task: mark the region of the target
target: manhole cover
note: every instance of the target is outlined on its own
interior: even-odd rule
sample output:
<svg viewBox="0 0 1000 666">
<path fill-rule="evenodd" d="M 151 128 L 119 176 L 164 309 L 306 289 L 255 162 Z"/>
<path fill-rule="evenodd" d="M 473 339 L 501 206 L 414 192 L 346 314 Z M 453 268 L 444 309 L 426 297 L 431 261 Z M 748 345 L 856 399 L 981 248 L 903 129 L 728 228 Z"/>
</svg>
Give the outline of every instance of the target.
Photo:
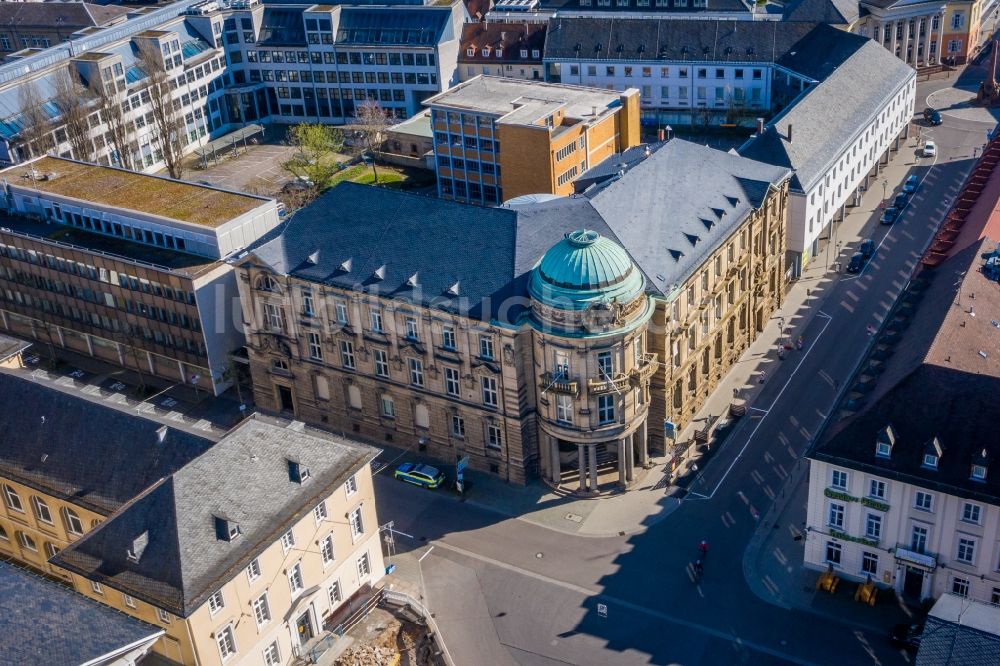
<svg viewBox="0 0 1000 666">
<path fill-rule="evenodd" d="M 583 517 L 577 514 L 571 513 L 566 513 L 564 517 L 567 520 L 578 523 L 582 522 Z"/>
</svg>

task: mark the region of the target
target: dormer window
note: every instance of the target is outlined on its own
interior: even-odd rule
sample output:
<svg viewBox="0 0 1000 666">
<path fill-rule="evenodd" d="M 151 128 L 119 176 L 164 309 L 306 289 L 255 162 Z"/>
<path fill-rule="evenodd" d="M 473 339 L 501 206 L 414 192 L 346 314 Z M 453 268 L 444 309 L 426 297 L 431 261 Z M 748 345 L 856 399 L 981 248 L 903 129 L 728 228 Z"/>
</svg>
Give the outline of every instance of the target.
<svg viewBox="0 0 1000 666">
<path fill-rule="evenodd" d="M 490 53 L 490 48 L 488 47 L 484 47 L 481 52 L 483 57 L 488 57 Z"/>
<path fill-rule="evenodd" d="M 501 48 L 497 48 L 496 51 L 496 56 L 497 58 L 501 58 L 503 53 L 503 49 Z"/>
<path fill-rule="evenodd" d="M 984 447 L 978 455 L 974 456 L 972 463 L 971 474 L 970 476 L 972 480 L 981 481 L 985 481 L 987 474 L 988 466 L 990 462 L 990 455 Z"/>
<path fill-rule="evenodd" d="M 141 559 L 142 555 L 148 544 L 149 536 L 148 531 L 145 531 L 135 538 L 127 552 L 127 558 L 133 562 L 137 562 Z"/>
<path fill-rule="evenodd" d="M 475 55 L 475 49 L 476 48 L 472 47 L 467 49 L 467 56 L 471 57 Z"/>
<path fill-rule="evenodd" d="M 278 291 L 278 285 L 274 278 L 269 275 L 261 275 L 257 282 L 257 289 L 261 291 L 272 292 Z"/>
<path fill-rule="evenodd" d="M 527 58 L 528 56 L 528 50 L 526 49 L 521 49 L 520 52 L 520 57 L 523 58 Z"/>
<path fill-rule="evenodd" d="M 236 522 L 223 517 L 214 517 L 215 522 L 216 534 L 218 540 L 230 542 L 234 541 L 241 533 L 239 526 Z"/>
<path fill-rule="evenodd" d="M 540 50 L 536 49 L 532 49 L 532 56 L 535 60 L 540 58 Z"/>
<path fill-rule="evenodd" d="M 983 481 L 985 480 L 987 472 L 987 467 L 980 465 L 973 465 L 972 468 L 971 478 L 974 480 Z"/>
<path fill-rule="evenodd" d="M 943 453 L 943 447 L 939 438 L 935 436 L 925 446 L 923 452 L 923 459 L 922 466 L 925 468 L 935 470 L 938 468 L 939 460 Z"/>
<path fill-rule="evenodd" d="M 896 440 L 896 435 L 892 425 L 887 425 L 884 429 L 879 432 L 876 445 L 876 456 L 882 458 L 890 458 L 892 449 Z"/>
<path fill-rule="evenodd" d="M 296 461 L 291 460 L 287 460 L 289 477 L 290 481 L 303 484 L 310 478 L 310 472 L 309 468 Z"/>
</svg>

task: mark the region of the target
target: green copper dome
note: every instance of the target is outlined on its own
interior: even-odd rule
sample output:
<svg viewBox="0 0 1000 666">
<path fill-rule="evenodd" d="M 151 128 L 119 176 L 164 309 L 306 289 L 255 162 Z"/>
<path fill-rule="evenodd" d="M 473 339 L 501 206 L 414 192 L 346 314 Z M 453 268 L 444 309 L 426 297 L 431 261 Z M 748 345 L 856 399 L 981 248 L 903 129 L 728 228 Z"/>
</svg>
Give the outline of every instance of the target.
<svg viewBox="0 0 1000 666">
<path fill-rule="evenodd" d="M 548 250 L 533 271 L 528 289 L 533 298 L 553 307 L 566 310 L 583 310 L 596 303 L 616 301 L 622 303 L 630 301 L 644 291 L 644 279 L 625 250 L 615 242 L 591 230 L 578 230 L 568 234 L 565 238 Z"/>
</svg>

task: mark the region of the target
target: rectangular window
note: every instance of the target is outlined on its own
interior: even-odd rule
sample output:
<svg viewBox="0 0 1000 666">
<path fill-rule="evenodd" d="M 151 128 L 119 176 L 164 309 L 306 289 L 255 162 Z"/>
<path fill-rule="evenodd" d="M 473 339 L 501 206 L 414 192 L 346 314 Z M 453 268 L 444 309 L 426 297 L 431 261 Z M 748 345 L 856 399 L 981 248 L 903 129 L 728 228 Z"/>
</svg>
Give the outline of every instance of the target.
<svg viewBox="0 0 1000 666">
<path fill-rule="evenodd" d="M 882 515 L 868 513 L 866 520 L 866 529 L 865 533 L 866 537 L 877 541 L 881 539 L 882 523 Z"/>
<path fill-rule="evenodd" d="M 832 473 L 831 486 L 840 489 L 846 489 L 848 485 L 848 474 L 846 471 L 838 470 L 833 470 Z"/>
<path fill-rule="evenodd" d="M 451 326 L 444 326 L 442 330 L 442 347 L 449 350 L 454 350 L 456 347 L 456 342 L 454 328 Z"/>
<path fill-rule="evenodd" d="M 289 587 L 293 598 L 304 590 L 304 583 L 300 563 L 296 562 L 293 566 L 288 569 L 288 577 Z"/>
<path fill-rule="evenodd" d="M 321 361 L 323 357 L 320 333 L 310 332 L 308 334 L 308 345 L 310 358 Z"/>
<path fill-rule="evenodd" d="M 271 619 L 271 615 L 268 600 L 266 592 L 252 601 L 254 616 L 258 626 L 261 627 L 268 623 Z"/>
<path fill-rule="evenodd" d="M 273 641 L 263 650 L 263 657 L 265 666 L 280 666 L 281 662 L 279 647 L 277 641 Z"/>
<path fill-rule="evenodd" d="M 383 319 L 381 310 L 373 309 L 370 312 L 370 322 L 372 331 L 380 333 L 384 333 L 383 323 Z"/>
<path fill-rule="evenodd" d="M 460 395 L 459 380 L 459 370 L 455 368 L 447 367 L 444 369 L 446 393 L 449 395 L 456 396 Z"/>
<path fill-rule="evenodd" d="M 837 566 L 841 565 L 842 545 L 829 540 L 826 545 L 826 562 L 833 565 Z"/>
<path fill-rule="evenodd" d="M 216 634 L 217 643 L 222 660 L 226 661 L 237 653 L 237 649 L 233 630 L 231 625 L 227 625 Z"/>
<path fill-rule="evenodd" d="M 371 568 L 368 553 L 366 552 L 360 556 L 357 562 L 357 566 L 358 574 L 360 579 L 365 579 L 370 576 Z"/>
<path fill-rule="evenodd" d="M 496 379 L 492 377 L 483 377 L 481 380 L 482 394 L 482 398 L 484 405 L 492 407 L 498 407 L 498 396 Z"/>
<path fill-rule="evenodd" d="M 420 387 L 424 386 L 424 377 L 422 365 L 422 361 L 415 358 L 410 358 L 409 361 L 410 383 L 415 386 Z"/>
<path fill-rule="evenodd" d="M 975 560 L 975 556 L 976 540 L 970 537 L 959 537 L 958 541 L 956 559 L 960 562 L 967 564 L 974 564 Z"/>
<path fill-rule="evenodd" d="M 952 593 L 962 597 L 966 597 L 969 595 L 970 583 L 968 579 L 966 579 L 955 577 L 952 582 Z"/>
<path fill-rule="evenodd" d="M 362 507 L 358 506 L 349 513 L 349 521 L 353 540 L 357 540 L 357 538 L 364 534 L 364 528 L 362 512 Z"/>
<path fill-rule="evenodd" d="M 918 525 L 912 526 L 910 549 L 918 553 L 923 553 L 926 549 L 928 538 L 928 528 Z"/>
<path fill-rule="evenodd" d="M 282 307 L 268 303 L 264 306 L 267 323 L 270 330 L 280 332 L 284 330 L 284 321 Z"/>
<path fill-rule="evenodd" d="M 486 335 L 480 335 L 479 338 L 480 356 L 485 359 L 494 359 L 494 345 L 492 336 Z"/>
<path fill-rule="evenodd" d="M 933 507 L 933 495 L 922 491 L 916 491 L 914 506 L 916 509 L 931 512 Z"/>
<path fill-rule="evenodd" d="M 451 429 L 452 435 L 463 439 L 465 435 L 465 430 L 464 417 L 457 415 L 453 415 L 451 419 Z"/>
<path fill-rule="evenodd" d="M 615 395 L 602 395 L 598 397 L 598 417 L 599 423 L 603 425 L 615 422 Z"/>
<path fill-rule="evenodd" d="M 381 412 L 384 417 L 391 418 L 395 417 L 394 401 L 392 397 L 387 395 L 382 395 L 380 400 Z"/>
<path fill-rule="evenodd" d="M 374 367 L 374 371 L 377 377 L 389 378 L 388 356 L 386 350 L 376 349 L 373 351 Z"/>
<path fill-rule="evenodd" d="M 486 447 L 495 450 L 501 450 L 502 446 L 502 437 L 500 427 L 496 425 L 489 425 L 487 428 L 487 436 Z"/>
<path fill-rule="evenodd" d="M 571 425 L 573 422 L 573 397 L 569 395 L 556 395 L 556 418 L 558 422 Z"/>
<path fill-rule="evenodd" d="M 256 580 L 261 576 L 261 570 L 258 558 L 254 558 L 247 567 L 246 570 L 248 581 L 252 583 Z"/>
<path fill-rule="evenodd" d="M 601 379 L 610 380 L 613 376 L 614 369 L 613 366 L 613 360 L 611 352 L 600 352 L 597 356 L 598 374 Z"/>
<path fill-rule="evenodd" d="M 317 525 L 321 523 L 324 520 L 328 518 L 328 514 L 327 507 L 325 500 L 319 503 L 313 510 L 314 520 Z"/>
<path fill-rule="evenodd" d="M 845 506 L 841 504 L 831 502 L 829 506 L 828 519 L 828 524 L 832 527 L 843 529 L 844 525 L 845 510 Z"/>
<path fill-rule="evenodd" d="M 419 339 L 418 335 L 417 320 L 412 317 L 407 317 L 404 319 L 405 331 L 405 336 L 407 339 L 415 341 Z"/>
<path fill-rule="evenodd" d="M 136 603 L 134 598 L 127 594 L 123 593 L 122 596 L 124 604 L 128 607 L 134 609 L 136 608 Z"/>
<path fill-rule="evenodd" d="M 171 618 L 170 614 L 163 610 L 158 608 L 157 611 L 157 616 L 160 621 L 165 624 L 169 624 L 171 622 Z"/>
<path fill-rule="evenodd" d="M 886 485 L 884 481 L 873 479 L 870 482 L 869 497 L 880 499 L 885 499 L 886 495 Z"/>
<path fill-rule="evenodd" d="M 971 523 L 979 524 L 981 519 L 981 506 L 967 502 L 963 504 L 963 508 L 962 521 Z"/>
<path fill-rule="evenodd" d="M 208 602 L 210 613 L 213 615 L 224 608 L 225 606 L 222 590 L 218 590 L 209 597 Z"/>
<path fill-rule="evenodd" d="M 294 546 L 295 542 L 293 532 L 290 530 L 282 535 L 281 540 L 281 544 L 284 552 L 286 553 Z"/>
<path fill-rule="evenodd" d="M 875 553 L 864 551 L 862 555 L 862 572 L 871 575 L 877 575 L 878 571 L 878 555 Z"/>
<path fill-rule="evenodd" d="M 332 535 L 327 535 L 322 541 L 320 545 L 322 561 L 324 565 L 332 563 L 334 560 L 333 539 Z"/>
<path fill-rule="evenodd" d="M 332 610 L 334 610 L 343 600 L 341 591 L 339 581 L 334 581 L 330 586 L 328 590 L 328 599 Z"/>
<path fill-rule="evenodd" d="M 314 306 L 312 292 L 310 291 L 303 291 L 303 313 L 307 316 L 314 316 Z"/>
<path fill-rule="evenodd" d="M 347 306 L 343 301 L 335 301 L 334 305 L 336 322 L 345 326 L 349 323 Z"/>
<path fill-rule="evenodd" d="M 344 368 L 355 370 L 355 362 L 353 350 L 353 344 L 351 341 L 343 340 L 340 343 L 342 364 Z"/>
</svg>

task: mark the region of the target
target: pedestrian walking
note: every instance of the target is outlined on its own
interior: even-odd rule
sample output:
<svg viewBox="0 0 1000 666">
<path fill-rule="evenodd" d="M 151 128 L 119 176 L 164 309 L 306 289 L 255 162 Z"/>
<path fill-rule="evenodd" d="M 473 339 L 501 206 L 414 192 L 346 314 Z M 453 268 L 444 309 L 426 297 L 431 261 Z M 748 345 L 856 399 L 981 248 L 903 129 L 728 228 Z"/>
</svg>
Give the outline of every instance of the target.
<svg viewBox="0 0 1000 666">
<path fill-rule="evenodd" d="M 765 382 L 765 373 L 766 372 L 762 371 L 759 374 L 758 383 L 760 384 L 764 384 Z"/>
<path fill-rule="evenodd" d="M 802 335 L 799 335 L 796 341 L 796 347 L 798 351 L 802 351 L 804 344 L 804 339 Z"/>
</svg>

